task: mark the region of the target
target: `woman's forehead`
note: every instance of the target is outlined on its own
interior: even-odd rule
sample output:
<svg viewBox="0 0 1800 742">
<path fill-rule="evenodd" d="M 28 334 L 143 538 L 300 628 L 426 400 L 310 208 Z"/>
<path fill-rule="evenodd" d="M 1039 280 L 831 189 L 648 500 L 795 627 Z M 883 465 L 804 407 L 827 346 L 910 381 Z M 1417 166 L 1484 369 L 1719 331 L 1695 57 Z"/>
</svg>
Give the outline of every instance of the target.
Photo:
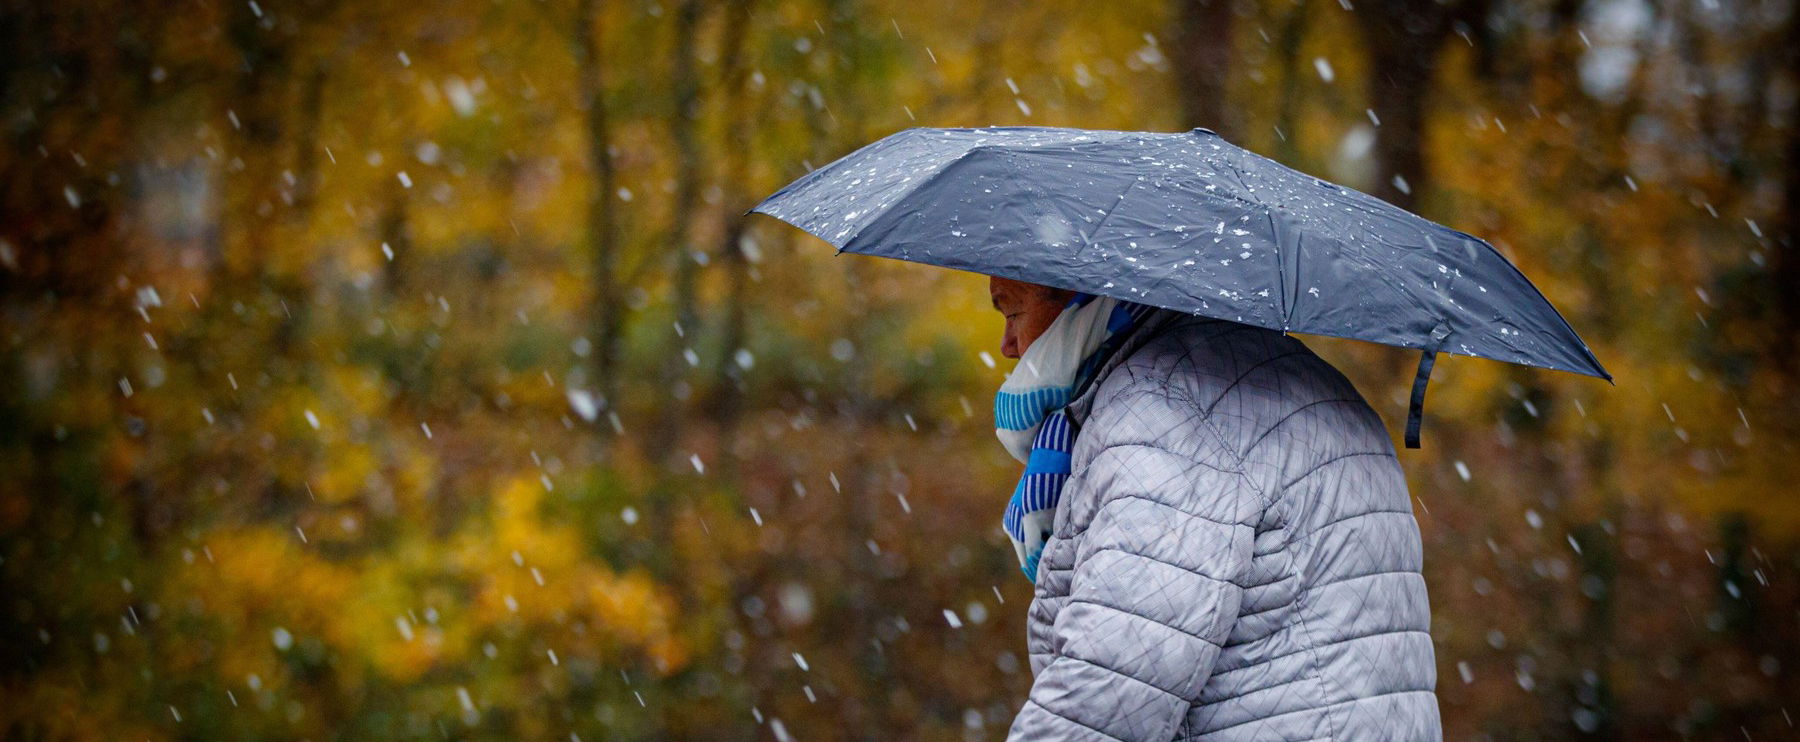
<svg viewBox="0 0 1800 742">
<path fill-rule="evenodd" d="M 1016 295 L 1035 285 L 1020 281 L 996 276 L 990 278 L 990 292 L 994 294 Z"/>
</svg>

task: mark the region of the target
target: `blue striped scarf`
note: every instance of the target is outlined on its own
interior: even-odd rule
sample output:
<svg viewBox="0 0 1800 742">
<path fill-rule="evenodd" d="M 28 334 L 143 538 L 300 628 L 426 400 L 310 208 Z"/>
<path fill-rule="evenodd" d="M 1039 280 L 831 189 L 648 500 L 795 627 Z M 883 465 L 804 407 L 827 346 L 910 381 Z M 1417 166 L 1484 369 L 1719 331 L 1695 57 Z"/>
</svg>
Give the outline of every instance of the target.
<svg viewBox="0 0 1800 742">
<path fill-rule="evenodd" d="M 1130 332 L 1153 307 L 1089 294 L 1077 294 L 1040 337 L 1033 341 L 995 397 L 996 434 L 1014 457 L 1026 465 L 1005 511 L 1003 527 L 1014 545 L 1025 576 L 1035 582 L 1038 562 L 1050 532 L 1061 491 L 1071 472 L 1071 454 L 1075 433 L 1063 409 L 1079 393 Z"/>
</svg>

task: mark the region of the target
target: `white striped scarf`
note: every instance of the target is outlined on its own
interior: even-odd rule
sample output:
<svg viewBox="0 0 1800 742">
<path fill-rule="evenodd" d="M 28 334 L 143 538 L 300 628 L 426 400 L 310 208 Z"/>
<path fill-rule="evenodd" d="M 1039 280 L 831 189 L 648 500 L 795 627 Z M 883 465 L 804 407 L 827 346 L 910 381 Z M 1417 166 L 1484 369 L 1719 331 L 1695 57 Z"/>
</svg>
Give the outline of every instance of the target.
<svg viewBox="0 0 1800 742">
<path fill-rule="evenodd" d="M 1035 582 L 1038 561 L 1052 526 L 1055 509 L 1064 483 L 1069 478 L 1074 433 L 1063 410 L 1129 332 L 1153 307 L 1089 294 L 1077 294 L 1039 338 L 1033 341 L 997 393 L 995 405 L 996 434 L 1008 451 L 1026 467 L 1009 501 L 1002 526 L 1014 544 L 1024 575 Z"/>
</svg>

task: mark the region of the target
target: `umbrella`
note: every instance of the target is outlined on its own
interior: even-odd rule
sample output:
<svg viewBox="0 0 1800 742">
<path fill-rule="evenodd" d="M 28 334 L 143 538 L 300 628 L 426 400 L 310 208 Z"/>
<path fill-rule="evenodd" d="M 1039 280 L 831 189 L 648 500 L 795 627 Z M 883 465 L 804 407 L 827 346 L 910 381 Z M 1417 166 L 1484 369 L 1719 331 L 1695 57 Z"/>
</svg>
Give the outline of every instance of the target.
<svg viewBox="0 0 1800 742">
<path fill-rule="evenodd" d="M 881 256 L 1032 282 L 1278 330 L 1355 339 L 1422 350 L 1408 415 L 1406 446 L 1417 449 L 1425 390 L 1437 352 L 1447 352 L 1612 379 L 1585 344 L 1536 288 L 1488 242 L 1433 222 L 1361 192 L 1304 174 L 1231 144 L 1206 128 L 1176 133 L 1104 131 L 1040 127 L 994 127 L 967 129 L 908 129 L 878 140 L 789 184 L 753 208 L 812 233 L 844 252 Z"/>
</svg>

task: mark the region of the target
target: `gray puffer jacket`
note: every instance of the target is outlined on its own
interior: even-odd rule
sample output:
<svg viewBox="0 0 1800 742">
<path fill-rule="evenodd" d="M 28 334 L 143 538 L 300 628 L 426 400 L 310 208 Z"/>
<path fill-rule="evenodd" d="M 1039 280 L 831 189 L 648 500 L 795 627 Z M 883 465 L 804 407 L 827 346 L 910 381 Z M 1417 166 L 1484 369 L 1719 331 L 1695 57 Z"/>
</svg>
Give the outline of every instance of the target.
<svg viewBox="0 0 1800 742">
<path fill-rule="evenodd" d="M 1009 740 L 1441 740 L 1421 540 L 1396 452 L 1381 419 L 1342 375 L 1293 337 L 1243 324 L 1158 311 L 1149 315 L 1068 408 L 1078 427 L 1072 470 L 1054 516 L 1054 531 L 1044 550 L 1028 619 L 1028 643 L 1035 685 L 1009 733 Z"/>
</svg>

